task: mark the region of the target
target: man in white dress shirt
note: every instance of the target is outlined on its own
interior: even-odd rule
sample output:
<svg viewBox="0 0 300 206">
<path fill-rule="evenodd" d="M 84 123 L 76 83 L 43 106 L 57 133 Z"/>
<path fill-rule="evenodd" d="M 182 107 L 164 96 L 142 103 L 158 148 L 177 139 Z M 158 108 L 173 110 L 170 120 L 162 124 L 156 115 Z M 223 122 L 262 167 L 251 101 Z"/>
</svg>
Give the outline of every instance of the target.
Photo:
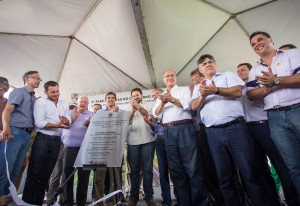
<svg viewBox="0 0 300 206">
<path fill-rule="evenodd" d="M 45 190 L 48 184 L 49 179 L 57 160 L 60 150 L 62 129 L 69 127 L 71 119 L 69 113 L 67 102 L 59 99 L 59 87 L 57 83 L 53 81 L 49 81 L 44 84 L 45 93 L 48 97 L 37 99 L 34 105 L 34 116 L 36 128 L 36 136 L 32 148 L 31 156 L 29 162 L 27 177 L 22 198 L 26 203 L 37 205 L 42 205 L 44 200 Z"/>
<path fill-rule="evenodd" d="M 197 138 L 195 130 L 192 123 L 190 106 L 191 94 L 189 88 L 182 87 L 178 87 L 176 83 L 176 73 L 172 70 L 166 70 L 164 73 L 163 79 L 168 92 L 158 95 L 158 99 L 155 104 L 152 111 L 154 116 L 162 118 L 165 128 L 165 145 L 171 178 L 177 191 L 180 204 L 186 206 L 190 205 L 197 206 L 203 206 L 207 204 L 206 200 L 207 196 L 200 157 L 199 151 L 197 149 Z"/>
</svg>

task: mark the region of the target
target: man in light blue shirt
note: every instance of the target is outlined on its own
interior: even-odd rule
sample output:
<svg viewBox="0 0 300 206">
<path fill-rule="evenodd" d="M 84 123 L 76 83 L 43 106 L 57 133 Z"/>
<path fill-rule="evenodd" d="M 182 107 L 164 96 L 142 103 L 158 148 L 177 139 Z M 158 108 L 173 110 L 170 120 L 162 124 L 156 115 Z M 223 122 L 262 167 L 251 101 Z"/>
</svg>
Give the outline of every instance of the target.
<svg viewBox="0 0 300 206">
<path fill-rule="evenodd" d="M 59 153 L 61 142 L 60 136 L 63 128 L 68 128 L 71 121 L 67 102 L 59 99 L 59 87 L 57 83 L 53 81 L 49 81 L 44 84 L 45 93 L 48 97 L 37 99 L 34 105 L 34 117 L 36 128 L 36 136 L 32 148 L 31 156 L 29 162 L 27 177 L 22 198 L 25 202 L 36 205 L 42 205 L 44 200 L 45 190 L 48 184 L 49 179 L 57 160 Z"/>
<path fill-rule="evenodd" d="M 205 79 L 194 88 L 192 99 L 192 109 L 196 110 L 200 108 L 200 114 L 201 120 L 205 126 L 210 150 L 216 167 L 220 186 L 226 206 L 237 206 L 242 204 L 239 198 L 234 176 L 236 166 L 240 172 L 247 187 L 249 197 L 252 204 L 256 206 L 270 205 L 266 197 L 266 192 L 264 186 L 261 182 L 256 166 L 254 145 L 247 129 L 244 117 L 243 105 L 239 99 L 242 95 L 242 88 L 245 84 L 234 72 L 226 72 L 222 74 L 218 72 L 214 57 L 208 54 L 204 54 L 198 59 L 199 71 L 204 75 Z"/>
<path fill-rule="evenodd" d="M 36 99 L 34 95 L 34 89 L 39 87 L 40 82 L 42 81 L 37 71 L 30 71 L 23 74 L 23 79 L 25 86 L 21 88 L 16 88 L 10 93 L 7 104 L 3 112 L 2 118 L 3 122 L 3 130 L 0 135 L 1 141 L 6 142 L 7 146 L 7 154 L 8 167 L 12 183 L 16 184 L 15 183 L 23 163 L 30 144 L 31 133 L 34 127 L 33 114 L 33 106 Z M 4 157 L 4 150 L 5 144 L 1 142 L 0 147 L 0 196 L 10 193 L 8 190 L 9 184 L 6 173 L 6 163 Z"/>
</svg>

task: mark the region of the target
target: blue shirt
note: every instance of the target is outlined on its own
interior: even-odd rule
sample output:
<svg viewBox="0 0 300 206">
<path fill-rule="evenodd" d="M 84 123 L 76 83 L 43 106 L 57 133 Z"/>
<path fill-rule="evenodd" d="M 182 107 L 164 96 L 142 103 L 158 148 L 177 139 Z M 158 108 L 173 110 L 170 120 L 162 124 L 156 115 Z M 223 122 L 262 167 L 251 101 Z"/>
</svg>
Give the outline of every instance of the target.
<svg viewBox="0 0 300 206">
<path fill-rule="evenodd" d="M 34 92 L 29 90 L 29 88 L 25 86 L 25 87 L 20 88 L 16 88 L 10 93 L 7 104 L 15 105 L 15 107 L 12 112 L 11 114 L 10 125 L 11 126 L 22 128 L 33 128 L 34 124 L 33 115 L 33 107 L 36 100 L 36 97 L 34 96 Z"/>
<path fill-rule="evenodd" d="M 151 128 L 151 131 L 150 131 L 152 135 L 159 136 L 164 136 L 164 131 L 165 127 L 161 124 L 157 123 L 156 122 L 152 120 L 153 121 L 151 121 L 154 127 L 154 132 Z M 161 120 L 159 117 L 158 120 L 159 121 L 161 122 Z"/>
</svg>

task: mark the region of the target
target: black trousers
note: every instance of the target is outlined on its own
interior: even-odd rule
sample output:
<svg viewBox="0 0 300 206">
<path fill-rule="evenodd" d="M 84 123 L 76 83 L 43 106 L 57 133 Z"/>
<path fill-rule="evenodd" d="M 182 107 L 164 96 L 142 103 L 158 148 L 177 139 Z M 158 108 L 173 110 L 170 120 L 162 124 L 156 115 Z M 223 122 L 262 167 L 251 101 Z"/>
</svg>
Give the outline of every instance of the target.
<svg viewBox="0 0 300 206">
<path fill-rule="evenodd" d="M 76 202 L 78 206 L 84 206 L 86 202 L 90 171 L 88 170 L 83 170 L 82 168 L 78 168 L 78 180 L 76 196 Z M 75 168 L 73 166 L 75 162 L 77 155 L 79 151 L 79 147 L 64 147 L 63 156 L 63 173 L 62 182 L 63 184 L 66 180 L 71 174 Z M 73 190 L 74 184 L 74 175 L 72 175 L 72 176 L 67 183 L 63 189 L 63 205 L 69 206 L 73 206 L 74 198 Z"/>
</svg>

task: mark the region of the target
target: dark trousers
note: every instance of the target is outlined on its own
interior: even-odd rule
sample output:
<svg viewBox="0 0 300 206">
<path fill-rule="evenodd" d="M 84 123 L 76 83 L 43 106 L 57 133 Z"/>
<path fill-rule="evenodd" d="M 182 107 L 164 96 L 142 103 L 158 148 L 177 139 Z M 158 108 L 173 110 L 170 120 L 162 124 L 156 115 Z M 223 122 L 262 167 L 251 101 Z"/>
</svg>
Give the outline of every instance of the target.
<svg viewBox="0 0 300 206">
<path fill-rule="evenodd" d="M 197 149 L 197 139 L 195 131 L 192 123 L 189 123 L 165 128 L 165 145 L 168 161 L 170 173 L 171 178 L 178 193 L 179 200 L 181 205 L 186 206 L 202 206 L 206 205 L 206 201 L 207 195 L 206 188 L 203 175 L 202 165 L 200 159 L 199 160 L 200 155 Z"/>
<path fill-rule="evenodd" d="M 256 150 L 258 154 L 266 154 L 270 159 L 272 164 L 276 170 L 281 180 L 285 198 L 287 203 L 292 206 L 298 205 L 298 194 L 296 189 L 292 181 L 289 171 L 282 158 L 275 144 L 271 138 L 270 134 L 270 130 L 268 122 L 263 123 L 259 124 L 248 126 L 250 133 L 251 137 L 253 137 L 257 144 Z M 265 166 L 263 164 L 261 171 L 265 169 L 266 170 Z M 270 196 L 269 198 L 275 199 L 275 197 Z M 267 168 L 268 172 L 269 174 L 269 168 Z M 267 178 L 266 181 L 270 178 Z M 274 203 L 271 205 L 275 205 Z"/>
<path fill-rule="evenodd" d="M 48 182 L 57 160 L 59 154 L 60 146 L 61 142 L 60 137 L 54 138 L 56 137 L 51 138 L 48 136 L 38 132 L 35 138 L 32 148 L 31 156 L 29 162 L 27 176 L 25 184 L 24 191 L 22 198 L 25 202 L 36 205 L 42 205 L 44 199 L 46 187 L 48 186 Z"/>
<path fill-rule="evenodd" d="M 159 171 L 160 185 L 162 194 L 161 195 L 163 200 L 162 203 L 167 205 L 171 205 L 172 204 L 171 199 L 170 186 L 169 175 L 169 171 L 167 157 L 165 148 L 165 144 L 163 139 L 157 139 L 155 142 L 155 147 L 158 163 Z"/>
<path fill-rule="evenodd" d="M 266 197 L 266 192 L 264 186 L 261 182 L 255 159 L 255 153 L 254 146 L 246 125 L 245 122 L 239 122 L 226 127 L 217 128 L 213 127 L 206 128 L 209 146 L 217 171 L 220 187 L 222 191 L 225 203 L 228 206 L 238 206 L 242 205 L 239 198 L 234 175 L 235 175 L 235 168 L 238 168 L 246 185 L 250 200 L 253 206 L 265 206 L 270 205 L 268 200 Z"/>
<path fill-rule="evenodd" d="M 207 133 L 206 135 L 205 127 L 204 125 L 200 125 L 200 129 L 198 133 L 198 147 L 200 150 L 203 166 L 204 175 L 207 188 L 208 191 L 215 201 L 221 205 L 224 204 L 224 199 L 222 193 L 220 189 L 216 170 L 208 144 Z"/>
<path fill-rule="evenodd" d="M 76 196 L 76 202 L 78 206 L 84 206 L 86 203 L 88 186 L 90 170 L 83 170 L 82 168 L 78 168 L 78 180 Z M 62 183 L 65 183 L 66 180 L 71 174 L 75 168 L 73 166 L 80 148 L 78 147 L 64 147 L 63 156 L 63 170 Z M 74 205 L 73 204 L 74 198 L 73 190 L 74 186 L 74 176 L 73 174 L 63 189 L 63 205 L 70 206 Z"/>
</svg>

